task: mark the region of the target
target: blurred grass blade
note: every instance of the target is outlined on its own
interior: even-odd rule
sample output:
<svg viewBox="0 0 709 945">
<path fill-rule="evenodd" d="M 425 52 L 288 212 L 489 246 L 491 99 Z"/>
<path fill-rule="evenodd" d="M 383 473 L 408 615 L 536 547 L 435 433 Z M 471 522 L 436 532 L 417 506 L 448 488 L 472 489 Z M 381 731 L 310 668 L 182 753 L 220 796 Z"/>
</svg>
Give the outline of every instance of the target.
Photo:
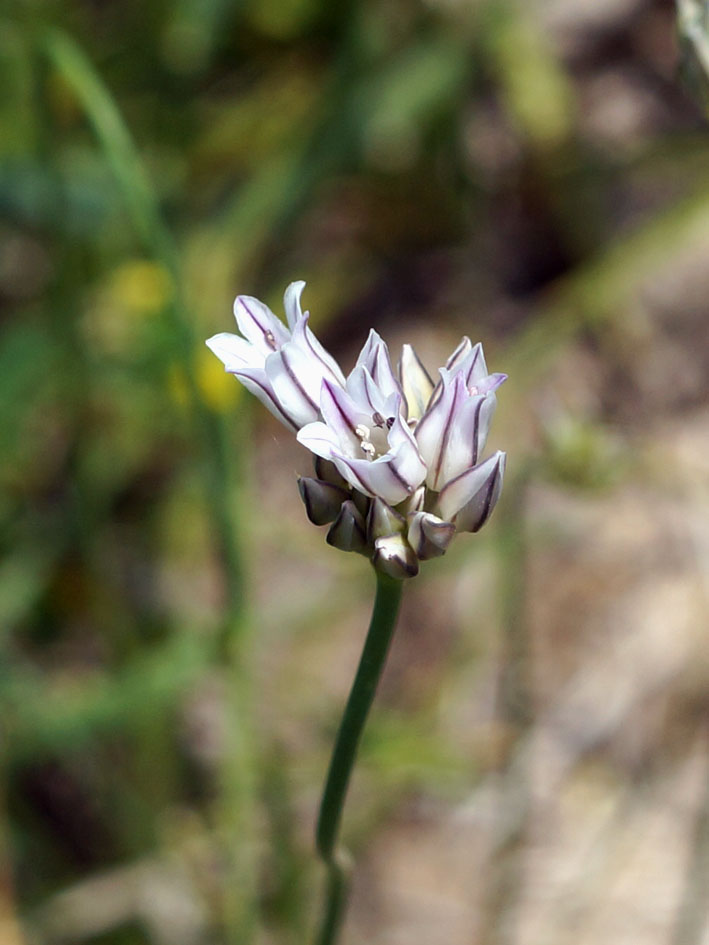
<svg viewBox="0 0 709 945">
<path fill-rule="evenodd" d="M 77 97 L 94 129 L 122 192 L 129 213 L 142 239 L 152 248 L 159 248 L 161 256 L 169 255 L 174 269 L 174 256 L 167 233 L 161 221 L 157 204 L 141 160 L 119 111 L 89 59 L 69 35 L 56 29 L 50 29 L 44 35 L 44 45 L 50 60 Z"/>
</svg>

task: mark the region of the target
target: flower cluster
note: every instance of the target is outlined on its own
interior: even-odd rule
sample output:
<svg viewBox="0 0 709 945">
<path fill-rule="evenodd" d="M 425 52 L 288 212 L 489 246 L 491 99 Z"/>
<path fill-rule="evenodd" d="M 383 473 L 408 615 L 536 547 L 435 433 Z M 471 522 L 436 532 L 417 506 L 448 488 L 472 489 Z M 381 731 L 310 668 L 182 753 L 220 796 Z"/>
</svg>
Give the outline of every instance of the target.
<svg viewBox="0 0 709 945">
<path fill-rule="evenodd" d="M 206 343 L 236 377 L 315 455 L 315 477 L 299 478 L 299 488 L 309 519 L 317 525 L 330 525 L 326 541 L 339 548 L 368 555 L 378 569 L 398 579 L 416 575 L 420 561 L 444 554 L 456 531 L 478 531 L 488 519 L 501 492 L 506 455 L 499 451 L 481 461 L 496 400 L 495 391 L 506 378 L 505 374 L 488 374 L 481 345 L 464 338 L 446 362 L 435 384 L 410 345 L 404 345 L 396 374 L 386 344 L 373 329 L 353 369 L 347 377 L 314 336 L 299 302 L 305 282 L 294 282 L 284 293 L 287 328 L 264 303 L 247 296 L 238 296 L 233 309 L 241 336 L 221 332 Z"/>
</svg>

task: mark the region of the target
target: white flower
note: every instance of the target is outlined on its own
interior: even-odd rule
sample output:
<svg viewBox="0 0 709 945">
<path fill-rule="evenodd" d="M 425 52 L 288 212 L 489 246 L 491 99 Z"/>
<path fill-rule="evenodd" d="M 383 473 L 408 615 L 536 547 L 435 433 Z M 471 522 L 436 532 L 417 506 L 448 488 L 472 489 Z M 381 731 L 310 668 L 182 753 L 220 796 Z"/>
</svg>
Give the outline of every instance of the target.
<svg viewBox="0 0 709 945">
<path fill-rule="evenodd" d="M 243 337 L 229 333 L 220 333 L 210 338 L 206 343 L 225 365 L 225 369 L 239 378 L 246 388 L 256 395 L 272 414 L 294 431 L 319 417 L 320 387 L 324 379 L 343 387 L 345 379 L 337 363 L 324 349 L 308 326 L 309 313 L 301 311 L 300 298 L 305 282 L 291 283 L 285 292 L 284 303 L 288 327 L 283 324 L 264 303 L 250 296 L 238 296 L 234 304 L 234 315 Z"/>
<path fill-rule="evenodd" d="M 392 367 L 387 346 L 375 331 L 371 332 L 348 379 L 307 327 L 308 315 L 301 312 L 300 297 L 304 284 L 296 281 L 284 294 L 288 328 L 264 305 L 254 298 L 239 296 L 235 303 L 236 320 L 244 337 L 222 333 L 206 342 L 225 364 L 279 419 L 296 432 L 298 440 L 315 455 L 316 479 L 299 479 L 299 488 L 310 520 L 317 524 L 330 524 L 327 540 L 336 547 L 368 555 L 376 567 L 397 579 L 415 575 L 419 561 L 444 554 L 456 531 L 478 531 L 488 519 L 501 493 L 507 455 L 499 451 L 483 461 L 482 457 L 496 403 L 495 390 L 507 379 L 505 374 L 488 374 L 482 347 L 465 336 L 441 370 L 436 385 L 411 346 L 404 344 L 397 377 Z"/>
<path fill-rule="evenodd" d="M 376 332 L 372 331 L 343 389 L 326 380 L 322 382 L 320 404 L 322 420 L 308 424 L 299 431 L 298 440 L 315 454 L 333 462 L 340 474 L 353 488 L 370 497 L 378 497 L 391 505 L 397 505 L 411 495 L 426 477 L 426 467 L 406 418 L 406 402 L 392 369 L 386 345 Z"/>
</svg>

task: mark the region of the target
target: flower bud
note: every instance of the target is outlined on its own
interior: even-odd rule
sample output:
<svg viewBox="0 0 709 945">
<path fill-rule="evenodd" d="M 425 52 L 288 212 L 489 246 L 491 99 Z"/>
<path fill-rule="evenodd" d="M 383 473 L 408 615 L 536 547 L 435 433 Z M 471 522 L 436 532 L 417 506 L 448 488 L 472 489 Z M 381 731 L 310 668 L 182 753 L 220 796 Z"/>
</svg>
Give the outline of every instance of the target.
<svg viewBox="0 0 709 945">
<path fill-rule="evenodd" d="M 419 486 L 409 497 L 399 504 L 398 509 L 402 515 L 407 516 L 423 510 L 426 494 L 425 486 Z"/>
<path fill-rule="evenodd" d="M 317 478 L 337 486 L 343 489 L 349 489 L 348 483 L 341 475 L 333 462 L 316 455 L 314 458 L 314 465 L 315 473 Z"/>
<path fill-rule="evenodd" d="M 317 525 L 323 525 L 334 521 L 339 514 L 342 503 L 349 498 L 349 493 L 340 487 L 322 480 L 305 477 L 298 477 L 298 488 L 306 509 L 306 513 L 310 521 Z"/>
<path fill-rule="evenodd" d="M 432 514 L 424 512 L 419 512 L 410 517 L 407 539 L 420 561 L 443 555 L 455 534 L 456 528 L 453 523 L 447 522 Z"/>
<path fill-rule="evenodd" d="M 405 518 L 380 498 L 373 498 L 371 502 L 366 521 L 368 542 L 373 545 L 377 538 L 384 537 L 403 532 L 405 527 Z"/>
<path fill-rule="evenodd" d="M 352 500 L 349 499 L 342 503 L 338 516 L 331 526 L 325 540 L 331 545 L 344 551 L 352 551 L 364 554 L 369 554 L 366 538 L 366 528 L 364 519 Z"/>
<path fill-rule="evenodd" d="M 398 580 L 414 577 L 418 572 L 419 568 L 418 561 L 414 552 L 402 535 L 393 535 L 376 539 L 374 546 L 375 550 L 372 559 L 373 565 L 378 571 Z"/>
</svg>

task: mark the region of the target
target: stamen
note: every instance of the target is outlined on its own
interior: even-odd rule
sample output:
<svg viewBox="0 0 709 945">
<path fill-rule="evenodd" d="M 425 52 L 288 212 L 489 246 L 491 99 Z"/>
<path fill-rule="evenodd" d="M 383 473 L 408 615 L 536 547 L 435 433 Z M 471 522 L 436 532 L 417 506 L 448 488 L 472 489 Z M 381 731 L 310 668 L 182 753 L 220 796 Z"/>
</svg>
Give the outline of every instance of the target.
<svg viewBox="0 0 709 945">
<path fill-rule="evenodd" d="M 395 417 L 391 416 L 391 417 L 387 418 L 386 423 L 387 429 L 391 429 L 395 422 Z"/>
<path fill-rule="evenodd" d="M 378 427 L 383 427 L 385 424 L 385 419 L 378 411 L 373 414 L 372 418 L 375 426 Z"/>
<path fill-rule="evenodd" d="M 370 458 L 376 454 L 376 450 L 373 444 L 367 440 L 363 440 L 360 444 L 362 451 Z"/>
<path fill-rule="evenodd" d="M 360 424 L 356 426 L 354 431 L 356 436 L 360 437 L 363 441 L 368 441 L 370 437 L 370 431 L 368 427 L 364 424 Z"/>
</svg>

